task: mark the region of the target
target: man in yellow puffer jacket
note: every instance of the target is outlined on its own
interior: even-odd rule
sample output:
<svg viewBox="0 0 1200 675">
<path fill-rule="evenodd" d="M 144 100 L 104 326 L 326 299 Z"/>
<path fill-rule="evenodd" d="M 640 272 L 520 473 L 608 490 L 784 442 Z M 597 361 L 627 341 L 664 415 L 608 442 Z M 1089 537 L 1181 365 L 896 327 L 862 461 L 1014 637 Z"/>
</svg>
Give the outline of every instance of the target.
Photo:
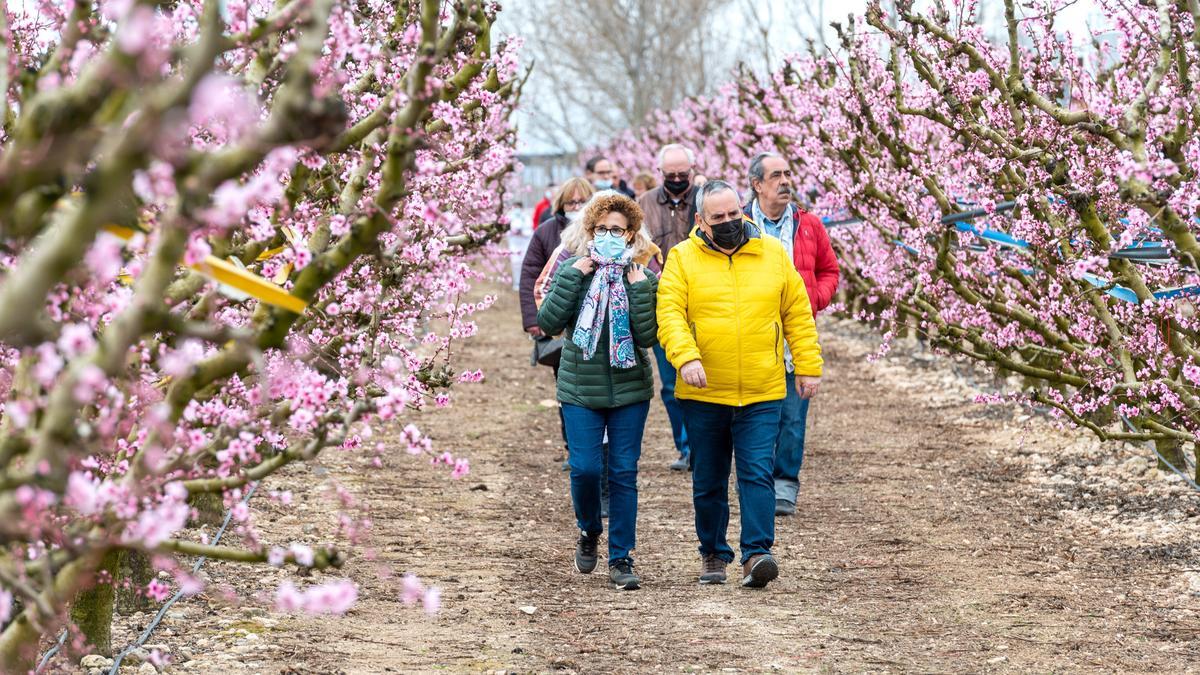
<svg viewBox="0 0 1200 675">
<path fill-rule="evenodd" d="M 760 588 L 778 576 L 778 565 L 770 554 L 774 536 L 774 448 L 786 386 L 783 349 L 786 340 L 793 353 L 797 389 L 804 399 L 816 394 L 823 368 L 811 306 L 802 280 L 782 244 L 770 237 L 762 237 L 753 222 L 744 217 L 736 191 L 724 181 L 710 181 L 697 190 L 696 226 L 688 240 L 671 249 L 658 290 L 659 341 L 679 374 L 675 394 L 683 410 L 688 436 L 692 444 L 695 521 L 702 559 L 701 584 L 724 583 L 733 552 L 725 539 L 729 515 L 728 488 L 731 461 L 736 461 L 741 515 L 742 586 Z"/>
</svg>

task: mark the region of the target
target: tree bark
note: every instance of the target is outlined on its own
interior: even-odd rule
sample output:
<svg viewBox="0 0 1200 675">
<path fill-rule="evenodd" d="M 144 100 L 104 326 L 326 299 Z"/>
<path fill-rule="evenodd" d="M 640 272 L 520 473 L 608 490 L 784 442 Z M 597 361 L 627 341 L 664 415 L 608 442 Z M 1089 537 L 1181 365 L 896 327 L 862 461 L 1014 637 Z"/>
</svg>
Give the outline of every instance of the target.
<svg viewBox="0 0 1200 675">
<path fill-rule="evenodd" d="M 1163 460 L 1163 457 L 1176 468 L 1182 471 L 1186 471 L 1186 463 L 1183 451 L 1182 443 L 1176 439 L 1165 439 L 1155 441 L 1155 446 L 1158 452 L 1161 456 L 1158 461 L 1157 468 L 1162 471 L 1170 471 L 1170 469 Z"/>
<path fill-rule="evenodd" d="M 112 656 L 111 631 L 114 602 L 114 582 L 120 565 L 121 551 L 113 550 L 105 555 L 95 573 L 98 582 L 90 589 L 80 592 L 72 605 L 70 613 L 72 622 L 76 624 L 93 650 L 105 656 Z M 100 581 L 103 572 L 108 572 L 107 581 Z"/>
<path fill-rule="evenodd" d="M 127 550 L 122 552 L 119 568 L 119 583 L 116 592 L 116 611 L 121 614 L 128 614 L 140 611 L 146 611 L 152 607 L 149 598 L 143 591 L 153 578 L 154 572 L 148 555 L 140 551 Z"/>
</svg>

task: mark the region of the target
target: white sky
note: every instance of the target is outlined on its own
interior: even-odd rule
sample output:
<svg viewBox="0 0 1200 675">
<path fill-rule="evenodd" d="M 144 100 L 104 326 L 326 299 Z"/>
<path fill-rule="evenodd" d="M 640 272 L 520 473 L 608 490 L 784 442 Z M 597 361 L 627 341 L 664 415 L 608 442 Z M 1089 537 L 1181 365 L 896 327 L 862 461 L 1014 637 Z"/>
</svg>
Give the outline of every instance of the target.
<svg viewBox="0 0 1200 675">
<path fill-rule="evenodd" d="M 783 55 L 805 49 L 805 37 L 811 34 L 811 30 L 804 36 L 790 26 L 801 23 L 808 27 L 808 21 L 799 8 L 799 4 L 811 0 L 762 0 L 757 7 L 763 16 L 770 16 L 776 26 L 782 26 L 784 30 L 773 30 L 771 35 L 772 57 L 777 62 Z M 832 46 L 836 41 L 836 36 L 827 24 L 832 21 L 841 21 L 844 25 L 849 14 L 861 15 L 867 4 L 866 0 L 825 0 L 826 42 Z M 1087 27 L 1088 19 L 1095 9 L 1095 0 L 1078 0 L 1062 11 L 1056 22 L 1060 30 L 1078 31 Z M 530 116 L 529 111 L 537 105 L 537 93 L 541 83 L 535 70 L 526 88 L 522 111 L 518 111 L 516 118 L 520 130 L 529 130 L 537 124 L 537 118 Z M 745 0 L 734 0 L 734 10 L 719 20 L 721 27 L 714 27 L 712 32 L 717 35 L 729 34 L 728 25 L 738 26 L 744 34 L 754 29 L 743 13 Z M 516 34 L 521 35 L 529 31 L 541 31 L 554 30 L 552 25 L 525 26 L 513 25 L 513 12 L 501 12 L 496 28 L 503 35 Z M 553 152 L 561 149 L 534 142 L 531 133 L 521 133 L 518 149 L 523 152 Z M 1003 5 L 999 0 L 981 0 L 982 5 L 997 27 L 997 36 L 1002 31 Z M 533 2 L 538 0 L 510 0 L 505 6 Z M 540 62 L 538 68 L 554 68 L 554 63 Z M 588 112 L 580 109 L 579 113 L 582 117 Z"/>
</svg>

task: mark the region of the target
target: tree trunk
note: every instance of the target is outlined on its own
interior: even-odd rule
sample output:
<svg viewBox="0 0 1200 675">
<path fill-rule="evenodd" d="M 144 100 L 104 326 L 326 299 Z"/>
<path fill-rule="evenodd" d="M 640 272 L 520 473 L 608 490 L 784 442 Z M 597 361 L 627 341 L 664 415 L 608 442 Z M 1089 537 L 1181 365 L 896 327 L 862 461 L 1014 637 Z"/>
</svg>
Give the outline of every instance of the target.
<svg viewBox="0 0 1200 675">
<path fill-rule="evenodd" d="M 1181 442 L 1173 439 L 1162 439 L 1155 441 L 1155 446 L 1162 458 L 1164 458 L 1173 466 L 1186 474 L 1186 463 Z M 1158 461 L 1158 469 L 1162 471 L 1170 471 L 1170 469 L 1161 458 Z"/>
<path fill-rule="evenodd" d="M 143 591 L 154 577 L 154 573 L 149 556 L 142 552 L 129 550 L 123 553 L 119 570 L 119 578 L 121 582 L 117 588 L 116 609 L 119 614 L 126 614 L 149 610 L 151 606 L 150 600 Z"/>
<path fill-rule="evenodd" d="M 98 581 L 90 589 L 80 592 L 72 605 L 70 613 L 72 622 L 76 624 L 91 647 L 95 652 L 107 656 L 112 656 L 111 632 L 114 602 L 114 582 L 120 565 L 121 551 L 113 550 L 105 555 L 93 576 Z M 104 572 L 108 573 L 106 581 L 100 582 L 101 576 Z"/>
<path fill-rule="evenodd" d="M 196 517 L 193 522 L 197 525 L 204 524 L 219 526 L 223 522 L 224 512 L 224 506 L 223 499 L 220 493 L 198 493 L 189 495 L 188 500 L 189 504 L 196 509 Z"/>
</svg>

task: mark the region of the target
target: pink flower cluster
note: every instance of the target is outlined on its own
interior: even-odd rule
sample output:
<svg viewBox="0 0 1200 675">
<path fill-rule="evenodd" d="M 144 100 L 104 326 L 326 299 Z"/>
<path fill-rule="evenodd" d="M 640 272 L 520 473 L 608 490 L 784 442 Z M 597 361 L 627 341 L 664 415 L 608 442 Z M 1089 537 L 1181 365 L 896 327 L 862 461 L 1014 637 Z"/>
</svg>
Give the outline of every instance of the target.
<svg viewBox="0 0 1200 675">
<path fill-rule="evenodd" d="M 276 610 L 282 612 L 303 612 L 311 614 L 327 614 L 340 615 L 346 613 L 355 603 L 358 597 L 358 586 L 351 581 L 342 579 L 329 582 L 307 588 L 302 591 L 298 590 L 291 581 L 283 581 L 276 591 L 275 602 Z"/>
</svg>

